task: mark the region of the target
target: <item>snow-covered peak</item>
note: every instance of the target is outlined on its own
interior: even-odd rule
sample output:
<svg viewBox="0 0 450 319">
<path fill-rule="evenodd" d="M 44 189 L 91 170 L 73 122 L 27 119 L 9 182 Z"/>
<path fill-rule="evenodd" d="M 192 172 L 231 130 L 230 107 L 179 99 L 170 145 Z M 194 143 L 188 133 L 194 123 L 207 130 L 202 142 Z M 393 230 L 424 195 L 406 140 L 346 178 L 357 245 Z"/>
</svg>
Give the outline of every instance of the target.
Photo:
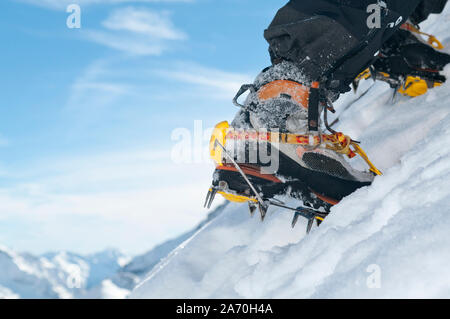
<svg viewBox="0 0 450 319">
<path fill-rule="evenodd" d="M 16 297 L 21 298 L 72 298 L 83 297 L 89 290 L 103 285 L 103 281 L 115 275 L 129 258 L 116 250 L 109 250 L 91 255 L 84 256 L 64 251 L 35 256 L 27 253 L 19 253 L 2 246 L 0 252 L 0 298 Z M 104 292 L 108 285 L 105 289 L 97 291 Z M 96 297 L 103 297 L 101 294 Z"/>
</svg>

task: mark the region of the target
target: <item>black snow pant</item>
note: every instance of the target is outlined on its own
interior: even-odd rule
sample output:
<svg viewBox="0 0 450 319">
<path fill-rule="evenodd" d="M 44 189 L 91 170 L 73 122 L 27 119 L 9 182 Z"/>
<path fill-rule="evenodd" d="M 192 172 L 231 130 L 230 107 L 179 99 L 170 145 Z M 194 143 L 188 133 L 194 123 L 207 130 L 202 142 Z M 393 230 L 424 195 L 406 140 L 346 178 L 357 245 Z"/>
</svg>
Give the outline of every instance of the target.
<svg viewBox="0 0 450 319">
<path fill-rule="evenodd" d="M 438 13 L 442 11 L 447 0 L 386 0 L 382 1 L 372 0 L 292 0 L 286 5 L 280 9 L 264 35 L 269 44 L 269 51 L 273 65 L 284 60 L 295 62 L 311 81 L 318 81 L 325 84 L 328 89 L 341 93 L 349 91 L 349 86 L 356 76 L 375 61 L 377 53 L 385 42 L 390 38 L 410 16 L 415 23 L 425 20 L 430 13 Z"/>
<path fill-rule="evenodd" d="M 410 17 L 410 19 L 414 24 L 418 24 L 426 20 L 430 14 L 434 13 L 435 14 L 441 13 L 445 7 L 447 0 L 423 0 L 412 14 Z"/>
</svg>

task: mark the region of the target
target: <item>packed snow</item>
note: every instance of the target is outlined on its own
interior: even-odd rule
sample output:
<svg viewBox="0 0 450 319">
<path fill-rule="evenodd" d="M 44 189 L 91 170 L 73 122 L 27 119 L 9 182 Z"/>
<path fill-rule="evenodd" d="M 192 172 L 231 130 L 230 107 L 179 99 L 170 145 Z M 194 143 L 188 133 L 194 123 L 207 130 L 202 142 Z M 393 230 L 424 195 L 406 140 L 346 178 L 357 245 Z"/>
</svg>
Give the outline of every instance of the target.
<svg viewBox="0 0 450 319">
<path fill-rule="evenodd" d="M 257 218 L 250 219 L 246 205 L 233 204 L 162 261 L 132 293 L 130 298 L 450 298 L 450 248 L 450 82 L 415 99 L 398 97 L 392 102 L 392 92 L 386 83 L 365 81 L 359 91 L 360 95 L 370 87 L 369 91 L 349 108 L 345 107 L 357 98 L 351 93 L 344 96 L 336 103 L 337 113 L 342 113 L 336 129 L 362 142 L 362 146 L 384 175 L 377 177 L 372 185 L 357 191 L 332 208 L 331 214 L 320 227 L 315 227 L 309 235 L 305 234 L 306 221 L 299 222 L 294 230 L 290 229 L 291 214 L 277 208 L 271 208 L 264 224 Z M 432 18 L 425 26 L 427 32 L 435 33 L 449 48 L 450 38 L 448 34 L 450 10 L 448 5 L 444 14 Z M 352 164 L 360 169 L 364 168 L 364 162 L 352 159 Z M 291 207 L 297 204 L 293 201 L 289 201 Z M 444 72 L 450 76 L 450 68 Z"/>
</svg>

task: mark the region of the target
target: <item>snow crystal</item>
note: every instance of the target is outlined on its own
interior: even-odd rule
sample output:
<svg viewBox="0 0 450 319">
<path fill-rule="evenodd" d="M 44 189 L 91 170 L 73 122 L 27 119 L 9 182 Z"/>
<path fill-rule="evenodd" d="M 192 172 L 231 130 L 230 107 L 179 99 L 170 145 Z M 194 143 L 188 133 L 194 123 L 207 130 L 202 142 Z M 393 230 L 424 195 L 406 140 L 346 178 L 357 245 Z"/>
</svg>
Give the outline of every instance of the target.
<svg viewBox="0 0 450 319">
<path fill-rule="evenodd" d="M 255 80 L 254 83 L 255 86 L 258 87 L 271 82 L 275 80 L 291 80 L 308 85 L 311 81 L 307 79 L 300 69 L 293 62 L 284 61 L 271 67 L 260 73 Z"/>
</svg>

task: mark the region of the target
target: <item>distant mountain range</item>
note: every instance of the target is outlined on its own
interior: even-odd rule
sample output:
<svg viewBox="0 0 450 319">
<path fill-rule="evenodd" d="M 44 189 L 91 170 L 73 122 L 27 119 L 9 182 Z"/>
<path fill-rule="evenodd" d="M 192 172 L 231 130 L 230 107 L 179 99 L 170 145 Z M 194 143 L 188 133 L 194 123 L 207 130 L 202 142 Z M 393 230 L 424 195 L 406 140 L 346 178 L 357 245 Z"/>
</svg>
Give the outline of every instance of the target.
<svg viewBox="0 0 450 319">
<path fill-rule="evenodd" d="M 26 253 L 19 253 L 0 245 L 0 298 L 91 298 L 95 299 L 102 298 L 126 298 L 132 289 L 145 277 L 148 272 L 174 249 L 187 240 L 207 223 L 223 211 L 226 203 L 209 214 L 207 218 L 195 228 L 175 238 L 155 247 L 145 254 L 136 257 L 132 259 L 117 250 L 111 249 L 85 256 L 64 251 L 53 253 L 48 253 L 38 256 Z"/>
</svg>

